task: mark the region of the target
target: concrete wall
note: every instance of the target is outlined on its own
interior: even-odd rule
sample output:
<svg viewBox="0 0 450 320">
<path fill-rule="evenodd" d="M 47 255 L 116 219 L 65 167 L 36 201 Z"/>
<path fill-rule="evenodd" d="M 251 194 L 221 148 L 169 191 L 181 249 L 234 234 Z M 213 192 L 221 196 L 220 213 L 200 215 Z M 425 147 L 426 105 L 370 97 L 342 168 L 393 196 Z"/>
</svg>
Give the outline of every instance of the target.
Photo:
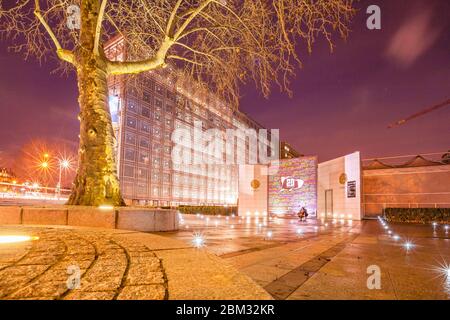
<svg viewBox="0 0 450 320">
<path fill-rule="evenodd" d="M 356 152 L 351 154 L 325 162 L 318 164 L 318 211 L 319 217 L 357 220 L 361 220 L 361 168 L 360 153 Z M 326 203 L 325 196 L 326 190 L 332 190 L 332 204 L 327 213 L 325 207 Z M 350 185 L 354 183 L 355 188 L 354 193 L 354 197 L 350 197 L 352 192 L 349 192 Z"/>
<path fill-rule="evenodd" d="M 268 194 L 267 190 L 268 172 L 268 167 L 265 165 L 239 165 L 239 187 L 238 210 L 238 215 L 242 216 L 247 215 L 266 215 L 267 213 Z"/>
<path fill-rule="evenodd" d="M 401 207 L 405 208 L 412 207 L 450 207 L 450 165 L 434 166 L 408 168 L 382 169 L 372 170 L 364 170 L 363 175 L 363 187 L 364 191 L 363 206 L 366 217 L 372 217 L 376 215 L 382 214 L 384 207 Z"/>
</svg>

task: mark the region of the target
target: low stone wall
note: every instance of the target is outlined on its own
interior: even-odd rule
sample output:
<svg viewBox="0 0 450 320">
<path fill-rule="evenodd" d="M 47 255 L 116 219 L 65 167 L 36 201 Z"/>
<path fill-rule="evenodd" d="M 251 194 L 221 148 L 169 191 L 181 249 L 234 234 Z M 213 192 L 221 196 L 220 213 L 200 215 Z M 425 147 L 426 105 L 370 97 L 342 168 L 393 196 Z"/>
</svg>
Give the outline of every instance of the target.
<svg viewBox="0 0 450 320">
<path fill-rule="evenodd" d="M 22 206 L 0 206 L 0 224 L 49 225 L 61 225 L 105 228 L 112 229 L 119 229 L 146 232 L 169 231 L 178 230 L 178 214 L 176 210 L 170 209 L 151 209 L 135 207 L 102 208 L 94 207 L 72 206 Z"/>
</svg>

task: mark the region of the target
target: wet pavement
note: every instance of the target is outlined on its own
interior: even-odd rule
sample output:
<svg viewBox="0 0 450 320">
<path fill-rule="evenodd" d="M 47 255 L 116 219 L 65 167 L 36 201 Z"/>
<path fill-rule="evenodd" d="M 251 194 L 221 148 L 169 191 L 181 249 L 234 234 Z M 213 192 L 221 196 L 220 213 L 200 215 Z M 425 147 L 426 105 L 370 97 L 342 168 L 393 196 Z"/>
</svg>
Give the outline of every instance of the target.
<svg viewBox="0 0 450 320">
<path fill-rule="evenodd" d="M 338 220 L 330 221 L 310 219 L 306 222 L 299 222 L 295 219 L 281 219 L 226 217 L 212 217 L 196 215 L 183 215 L 180 232 L 160 233 L 164 236 L 181 240 L 188 244 L 204 244 L 206 249 L 225 259 L 239 270 L 253 279 L 276 299 L 450 299 L 450 250 L 449 227 L 426 225 L 389 224 L 377 220 L 363 221 Z"/>
</svg>

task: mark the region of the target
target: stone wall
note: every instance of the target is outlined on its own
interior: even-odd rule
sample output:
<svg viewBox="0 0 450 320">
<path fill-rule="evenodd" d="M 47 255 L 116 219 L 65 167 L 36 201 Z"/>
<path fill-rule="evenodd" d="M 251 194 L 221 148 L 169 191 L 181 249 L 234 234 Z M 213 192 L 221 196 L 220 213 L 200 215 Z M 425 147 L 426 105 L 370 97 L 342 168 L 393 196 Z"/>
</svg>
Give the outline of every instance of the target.
<svg viewBox="0 0 450 320">
<path fill-rule="evenodd" d="M 365 217 L 371 217 L 382 214 L 384 207 L 399 208 L 407 208 L 411 207 L 416 208 L 450 208 L 450 165 L 433 166 L 409 168 L 402 168 L 367 170 L 363 170 L 363 187 L 364 191 L 363 204 Z"/>
<path fill-rule="evenodd" d="M 177 210 L 139 208 L 137 207 L 107 208 L 72 206 L 30 207 L 10 206 L 0 206 L 0 224 L 49 225 L 61 225 L 105 228 L 130 230 L 146 232 L 173 231 L 178 229 L 178 214 Z"/>
</svg>

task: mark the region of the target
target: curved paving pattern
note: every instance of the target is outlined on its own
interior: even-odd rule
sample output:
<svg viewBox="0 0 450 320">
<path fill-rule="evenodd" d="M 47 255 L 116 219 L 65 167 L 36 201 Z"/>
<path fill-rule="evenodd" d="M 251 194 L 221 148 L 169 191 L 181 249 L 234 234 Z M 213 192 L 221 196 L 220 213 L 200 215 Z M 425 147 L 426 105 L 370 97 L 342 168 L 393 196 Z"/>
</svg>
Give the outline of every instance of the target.
<svg viewBox="0 0 450 320">
<path fill-rule="evenodd" d="M 28 227 L 20 226 L 0 226 L 0 235 L 13 234 L 25 234 L 39 237 L 39 240 L 12 244 L 0 244 L 0 299 L 99 299 L 106 300 L 153 299 L 158 300 L 167 299 L 168 295 L 167 286 L 167 278 L 159 258 L 145 246 L 126 237 L 126 232 L 110 232 L 102 230 L 75 228 Z M 77 287 L 76 274 L 79 274 L 79 286 Z"/>
</svg>

